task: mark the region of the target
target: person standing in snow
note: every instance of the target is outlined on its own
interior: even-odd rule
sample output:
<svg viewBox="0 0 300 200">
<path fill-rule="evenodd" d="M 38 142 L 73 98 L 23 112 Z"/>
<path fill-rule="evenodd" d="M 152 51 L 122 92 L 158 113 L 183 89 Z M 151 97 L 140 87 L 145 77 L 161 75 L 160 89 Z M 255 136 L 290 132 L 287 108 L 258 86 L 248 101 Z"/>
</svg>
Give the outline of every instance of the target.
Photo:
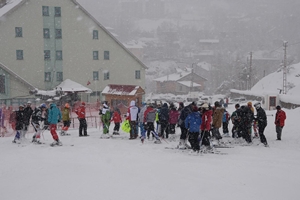
<svg viewBox="0 0 300 200">
<path fill-rule="evenodd" d="M 136 128 L 137 124 L 138 115 L 139 109 L 135 104 L 135 102 L 133 99 L 130 103 L 130 105 L 128 109 L 127 115 L 128 121 L 129 119 L 131 129 L 130 132 L 130 138 L 128 139 L 136 139 L 138 136 L 138 129 Z"/>
<path fill-rule="evenodd" d="M 217 100 L 214 104 L 215 106 L 213 110 L 213 120 L 212 125 L 213 129 L 212 130 L 212 136 L 215 137 L 216 140 L 218 140 L 222 139 L 222 137 L 219 131 L 219 129 L 222 125 L 222 121 L 223 115 L 225 109 L 221 107 L 221 105 Z"/>
<path fill-rule="evenodd" d="M 178 124 L 178 119 L 180 114 L 179 111 L 177 111 L 173 103 L 170 104 L 169 121 L 169 129 L 168 133 L 172 136 L 170 136 L 170 140 L 175 140 L 175 129 L 177 122 Z M 167 137 L 168 139 L 168 136 Z"/>
<path fill-rule="evenodd" d="M 286 113 L 282 110 L 280 106 L 279 105 L 277 106 L 276 107 L 277 110 L 275 118 L 275 122 L 274 122 L 276 126 L 277 140 L 281 140 L 282 132 L 282 130 L 285 124 L 286 117 Z"/>
<path fill-rule="evenodd" d="M 67 132 L 69 128 L 71 123 L 70 118 L 70 105 L 67 103 L 66 103 L 62 111 L 62 115 L 63 125 L 61 132 L 61 134 L 62 136 L 67 135 Z"/>
<path fill-rule="evenodd" d="M 257 127 L 256 121 L 254 120 L 252 124 L 254 125 L 252 125 L 254 133 L 254 138 L 258 138 Z M 254 115 L 254 109 L 252 105 L 252 102 L 248 102 L 247 105 Z M 249 133 L 251 137 L 252 134 L 252 129 L 250 127 Z"/>
<path fill-rule="evenodd" d="M 150 139 L 150 133 L 152 132 L 154 132 L 154 122 L 156 118 L 156 110 L 154 108 L 153 104 L 149 104 L 144 114 L 144 124 L 145 128 L 147 131 L 147 138 Z M 152 137 L 156 139 L 155 143 L 159 143 L 161 142 L 159 138 L 155 135 L 152 133 Z M 142 141 L 143 143 L 143 140 Z"/>
<path fill-rule="evenodd" d="M 113 135 L 120 135 L 119 132 L 120 127 L 120 123 L 122 123 L 122 120 L 121 115 L 118 109 L 117 108 L 116 106 L 114 109 L 114 112 L 113 112 L 111 121 L 113 121 L 115 125 L 113 131 Z"/>
<path fill-rule="evenodd" d="M 35 109 L 33 110 L 31 123 L 35 131 L 34 136 L 33 134 L 32 142 L 37 144 L 41 144 L 40 139 L 39 141 L 40 137 L 41 131 L 42 130 L 40 126 L 41 116 L 41 108 L 39 107 L 35 107 Z"/>
<path fill-rule="evenodd" d="M 254 115 L 253 113 L 248 106 L 244 106 L 244 105 L 239 109 L 238 110 L 238 114 L 240 117 L 240 122 L 238 125 L 238 135 L 239 135 L 245 139 L 245 140 L 248 144 L 252 144 L 252 140 L 249 133 L 250 128 L 251 128 L 254 117 Z"/>
<path fill-rule="evenodd" d="M 25 126 L 24 119 L 24 106 L 21 104 L 18 111 L 14 111 L 16 112 L 15 116 L 16 126 L 16 134 L 13 141 L 11 142 L 16 143 L 20 143 L 21 137 L 22 139 L 21 135 L 23 135 L 24 130 Z"/>
<path fill-rule="evenodd" d="M 232 132 L 232 138 L 237 138 L 242 136 L 238 135 L 239 132 L 238 131 L 239 124 L 241 119 L 240 120 L 239 112 L 240 106 L 239 104 L 235 104 L 235 109 L 236 109 L 232 114 L 230 117 L 233 125 Z"/>
<path fill-rule="evenodd" d="M 26 107 L 25 109 L 24 107 L 24 127 L 25 125 L 24 129 L 24 133 L 22 134 L 25 134 L 20 137 L 25 137 L 26 132 L 27 134 L 28 128 L 28 127 L 30 123 L 31 116 L 33 112 L 33 109 L 31 107 L 31 101 L 28 101 Z"/>
<path fill-rule="evenodd" d="M 188 141 L 190 142 L 192 150 L 191 153 L 199 153 L 200 148 L 198 139 L 200 130 L 201 120 L 202 122 L 200 114 L 198 111 L 198 109 L 195 105 L 193 108 L 193 112 L 188 115 L 185 120 L 185 126 L 189 133 L 189 136 Z"/>
<path fill-rule="evenodd" d="M 59 109 L 58 108 L 55 103 L 51 103 L 50 106 L 50 108 L 48 114 L 48 121 L 50 125 L 50 132 L 54 140 L 54 142 L 50 145 L 53 146 L 62 146 L 62 143 L 60 141 L 56 131 L 57 127 L 57 123 L 61 121 L 61 113 Z"/>
<path fill-rule="evenodd" d="M 145 124 L 144 117 L 145 112 L 147 109 L 147 104 L 144 102 L 142 102 L 142 107 L 138 115 L 138 119 L 141 135 L 141 141 L 143 142 L 146 137 L 146 130 L 144 124 Z"/>
<path fill-rule="evenodd" d="M 80 123 L 79 128 L 79 137 L 86 136 L 90 136 L 87 133 L 87 124 L 85 116 L 86 118 L 85 104 L 86 106 L 85 102 L 82 102 L 79 108 L 75 110 L 75 112 L 78 116 L 78 119 Z"/>
<path fill-rule="evenodd" d="M 181 130 L 180 141 L 178 147 L 179 148 L 185 149 L 190 147 L 186 144 L 186 140 L 188 136 L 188 131 L 185 126 L 185 120 L 188 115 L 193 112 L 193 108 L 196 106 L 195 102 L 193 102 L 187 106 L 183 108 L 180 114 L 179 121 L 179 125 Z"/>
<path fill-rule="evenodd" d="M 264 134 L 265 127 L 267 126 L 267 117 L 265 112 L 263 108 L 262 108 L 260 103 L 258 102 L 259 103 L 255 103 L 254 106 L 256 108 L 257 114 L 255 121 L 256 120 L 258 124 L 258 130 L 261 143 L 263 143 L 267 148 L 268 144 L 266 138 Z"/>
<path fill-rule="evenodd" d="M 159 120 L 159 124 L 161 125 L 160 133 L 158 135 L 163 138 L 165 138 L 165 134 L 164 134 L 166 131 L 166 138 L 168 138 L 168 127 L 169 115 L 169 111 L 167 103 L 164 103 L 158 115 Z"/>
<path fill-rule="evenodd" d="M 210 136 L 209 132 L 211 128 L 212 116 L 212 111 L 207 103 L 205 103 L 200 106 L 200 111 L 202 116 L 201 120 L 201 124 L 200 129 L 201 130 L 200 135 L 200 149 L 203 144 L 206 148 L 206 150 L 212 150 L 211 146 L 210 145 L 209 134 Z"/>
<path fill-rule="evenodd" d="M 230 118 L 230 115 L 226 109 L 224 109 L 224 111 L 222 121 L 223 133 L 223 137 L 230 137 L 229 134 L 228 126 Z"/>
</svg>

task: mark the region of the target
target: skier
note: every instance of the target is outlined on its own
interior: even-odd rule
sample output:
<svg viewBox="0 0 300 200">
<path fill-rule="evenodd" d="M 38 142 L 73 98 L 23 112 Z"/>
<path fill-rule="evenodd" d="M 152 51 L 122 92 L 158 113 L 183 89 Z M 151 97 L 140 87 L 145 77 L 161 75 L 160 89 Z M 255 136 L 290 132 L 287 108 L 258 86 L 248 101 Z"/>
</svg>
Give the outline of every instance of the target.
<svg viewBox="0 0 300 200">
<path fill-rule="evenodd" d="M 232 113 L 231 118 L 230 116 L 233 125 L 232 132 L 232 138 L 236 138 L 241 137 L 238 133 L 239 133 L 238 130 L 239 125 L 240 121 L 241 120 L 239 114 L 238 116 L 239 112 L 240 106 L 239 104 L 236 104 L 235 107 L 236 110 Z"/>
<path fill-rule="evenodd" d="M 70 118 L 70 105 L 67 103 L 66 103 L 62 111 L 62 114 L 63 126 L 60 134 L 63 136 L 66 135 L 68 135 L 67 132 L 69 128 L 71 123 Z"/>
<path fill-rule="evenodd" d="M 169 129 L 168 133 L 172 136 L 170 136 L 170 140 L 175 140 L 175 127 L 178 122 L 179 115 L 180 115 L 179 111 L 177 111 L 173 103 L 170 104 L 169 121 Z"/>
<path fill-rule="evenodd" d="M 35 109 L 33 110 L 31 123 L 35 131 L 34 136 L 33 134 L 32 142 L 37 144 L 41 144 L 40 139 L 40 135 L 42 130 L 39 122 L 41 121 L 41 108 L 39 107 L 35 107 Z"/>
<path fill-rule="evenodd" d="M 259 103 L 255 103 L 254 106 L 256 109 L 257 113 L 256 120 L 258 123 L 258 127 L 259 135 L 261 143 L 263 143 L 267 148 L 268 146 L 268 144 L 266 138 L 264 134 L 265 127 L 267 126 L 267 119 L 266 114 L 263 108 L 262 108 L 260 103 L 258 102 Z"/>
<path fill-rule="evenodd" d="M 136 105 L 136 103 L 133 99 L 130 103 L 130 105 L 128 109 L 127 116 L 128 121 L 129 119 L 131 129 L 130 132 L 130 138 L 129 138 L 130 140 L 135 139 L 138 137 L 138 130 L 136 126 L 137 126 L 137 121 L 138 117 L 139 109 Z"/>
<path fill-rule="evenodd" d="M 15 115 L 16 119 L 15 117 L 16 125 L 16 134 L 13 141 L 11 142 L 16 143 L 20 143 L 21 139 L 22 139 L 21 135 L 23 135 L 24 130 L 25 126 L 24 121 L 24 105 L 21 104 L 18 111 L 14 111 L 17 113 Z"/>
<path fill-rule="evenodd" d="M 186 140 L 188 136 L 188 131 L 185 126 L 185 120 L 188 115 L 193 112 L 193 108 L 197 105 L 195 104 L 197 103 L 193 102 L 187 106 L 183 108 L 180 114 L 179 121 L 179 125 L 181 130 L 180 141 L 178 147 L 179 148 L 184 149 L 189 148 L 189 145 L 186 144 Z"/>
<path fill-rule="evenodd" d="M 42 103 L 40 107 L 41 109 L 41 123 L 43 123 L 42 129 L 44 130 L 48 130 L 50 123 L 49 125 L 48 118 L 48 111 L 47 107 L 45 103 L 43 103 L 43 105 Z"/>
<path fill-rule="evenodd" d="M 198 111 L 198 109 L 195 105 L 193 108 L 193 112 L 188 115 L 185 120 L 185 126 L 188 131 L 189 135 L 188 141 L 190 142 L 191 146 L 192 149 L 190 153 L 192 154 L 196 154 L 199 153 L 200 148 L 198 139 L 200 130 L 201 120 L 202 122 L 200 114 Z"/>
<path fill-rule="evenodd" d="M 26 133 L 27 133 L 28 129 L 28 127 L 30 123 L 31 116 L 33 112 L 33 109 L 31 107 L 31 101 L 28 101 L 27 104 L 26 108 L 24 108 L 24 130 L 22 135 L 20 136 L 23 138 L 24 138 Z"/>
<path fill-rule="evenodd" d="M 50 106 L 50 108 L 48 114 L 48 121 L 50 125 L 50 132 L 54 140 L 54 142 L 50 145 L 53 146 L 62 146 L 62 143 L 60 141 L 56 131 L 57 127 L 57 123 L 61 121 L 61 113 L 59 109 L 58 108 L 55 103 L 51 103 Z"/>
<path fill-rule="evenodd" d="M 241 106 L 240 110 L 239 108 L 238 110 L 238 114 L 240 117 L 240 122 L 238 125 L 238 136 L 239 136 L 243 137 L 248 144 L 252 144 L 252 139 L 251 139 L 249 131 L 252 125 L 252 122 L 254 118 L 254 114 L 253 113 L 249 108 L 250 107 L 245 106 Z"/>
<path fill-rule="evenodd" d="M 78 116 L 79 124 L 80 122 L 79 129 L 79 137 L 86 136 L 90 136 L 87 133 L 87 124 L 85 116 L 86 118 L 85 104 L 86 106 L 85 102 L 81 102 L 81 104 L 78 109 L 75 110 L 75 112 Z"/>
<path fill-rule="evenodd" d="M 212 137 L 219 141 L 222 137 L 219 131 L 219 129 L 222 125 L 222 121 L 223 115 L 225 109 L 221 107 L 221 104 L 217 101 L 213 104 L 215 105 L 213 109 L 213 116 L 212 129 Z"/>
<path fill-rule="evenodd" d="M 229 136 L 228 123 L 229 125 L 230 116 L 229 112 L 225 109 L 224 110 L 222 121 L 223 133 L 223 137 L 231 137 Z"/>
<path fill-rule="evenodd" d="M 211 128 L 212 115 L 212 111 L 213 110 L 209 109 L 209 105 L 206 103 L 205 103 L 200 106 L 200 111 L 202 115 L 202 120 L 200 128 L 201 131 L 200 136 L 200 149 L 203 143 L 203 145 L 207 148 L 205 149 L 209 151 L 213 150 L 211 146 L 210 147 L 209 132 Z"/>
<path fill-rule="evenodd" d="M 277 140 L 281 140 L 282 132 L 282 130 L 285 124 L 286 114 L 281 108 L 279 105 L 277 106 L 276 107 L 277 111 L 276 113 L 275 120 L 276 130 L 277 136 Z"/>
<path fill-rule="evenodd" d="M 119 111 L 116 106 L 114 109 L 114 110 L 111 121 L 113 121 L 115 125 L 113 131 L 113 135 L 120 135 L 119 132 L 120 127 L 120 123 L 122 123 L 122 119 Z"/>
<path fill-rule="evenodd" d="M 158 135 L 163 138 L 165 138 L 164 132 L 166 132 L 166 138 L 168 138 L 168 127 L 169 115 L 169 111 L 167 103 L 164 103 L 158 115 L 159 121 L 160 126 L 161 124 L 160 133 Z"/>
<path fill-rule="evenodd" d="M 147 138 L 150 139 L 150 134 L 152 131 L 152 137 L 156 139 L 155 143 L 161 143 L 161 142 L 157 135 L 154 135 L 154 122 L 156 118 L 156 110 L 152 107 L 154 107 L 153 104 L 150 104 L 147 108 L 144 114 L 144 124 L 145 128 L 147 131 Z M 143 140 L 142 141 L 143 143 Z"/>
</svg>

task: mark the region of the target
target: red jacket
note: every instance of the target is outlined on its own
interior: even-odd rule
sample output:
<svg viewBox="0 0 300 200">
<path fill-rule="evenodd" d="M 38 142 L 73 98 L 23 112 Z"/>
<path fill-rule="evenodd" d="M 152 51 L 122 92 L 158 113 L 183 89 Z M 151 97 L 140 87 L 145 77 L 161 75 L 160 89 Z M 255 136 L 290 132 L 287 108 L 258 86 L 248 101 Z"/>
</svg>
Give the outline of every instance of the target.
<svg viewBox="0 0 300 200">
<path fill-rule="evenodd" d="M 276 113 L 275 120 L 275 125 L 277 126 L 281 126 L 282 128 L 285 124 L 286 115 L 284 111 L 282 110 L 278 110 Z"/>
<path fill-rule="evenodd" d="M 121 123 L 122 121 L 121 116 L 118 111 L 114 111 L 112 118 L 111 122 L 112 121 L 114 121 L 114 123 Z"/>
<path fill-rule="evenodd" d="M 202 122 L 200 128 L 200 130 L 203 130 L 210 131 L 211 127 L 212 117 L 212 110 L 208 110 L 203 113 L 202 114 Z"/>
<path fill-rule="evenodd" d="M 78 116 L 79 119 L 84 119 L 86 114 L 85 109 L 85 107 L 84 106 L 80 106 L 79 108 L 75 110 L 75 112 Z"/>
</svg>

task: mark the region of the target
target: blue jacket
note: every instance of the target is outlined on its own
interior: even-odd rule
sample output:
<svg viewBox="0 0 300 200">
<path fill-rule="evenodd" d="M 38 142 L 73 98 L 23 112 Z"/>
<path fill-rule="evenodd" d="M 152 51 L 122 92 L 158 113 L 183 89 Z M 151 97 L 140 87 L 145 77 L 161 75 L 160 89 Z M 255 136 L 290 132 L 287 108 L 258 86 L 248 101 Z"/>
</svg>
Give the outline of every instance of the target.
<svg viewBox="0 0 300 200">
<path fill-rule="evenodd" d="M 60 122 L 62 117 L 60 110 L 57 107 L 55 103 L 51 103 L 50 106 L 50 108 L 48 114 L 48 122 L 51 124 L 57 124 L 59 120 Z"/>
<path fill-rule="evenodd" d="M 185 128 L 190 130 L 188 131 L 190 132 L 200 132 L 200 126 L 202 122 L 201 116 L 199 112 L 193 112 L 189 114 L 185 120 Z"/>
</svg>

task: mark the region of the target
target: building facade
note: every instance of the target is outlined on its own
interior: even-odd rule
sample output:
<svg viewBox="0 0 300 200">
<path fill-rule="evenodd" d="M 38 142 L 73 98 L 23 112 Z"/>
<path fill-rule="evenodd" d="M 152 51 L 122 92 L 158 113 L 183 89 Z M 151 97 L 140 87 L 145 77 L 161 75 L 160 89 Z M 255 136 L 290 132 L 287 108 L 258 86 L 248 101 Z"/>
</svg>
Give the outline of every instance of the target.
<svg viewBox="0 0 300 200">
<path fill-rule="evenodd" d="M 0 63 L 28 82 L 36 88 L 46 90 L 52 89 L 66 79 L 71 79 L 89 88 L 95 92 L 88 97 L 84 100 L 93 101 L 101 97 L 101 91 L 109 84 L 139 85 L 140 87 L 145 88 L 145 70 L 147 67 L 122 44 L 75 0 L 12 0 L 12 2 L 0 9 Z M 9 86 L 14 80 L 6 77 L 4 83 L 4 92 L 0 93 L 0 98 L 5 99 L 11 99 L 19 96 L 20 91 L 16 90 L 10 90 Z M 4 68 L 0 73 L 5 74 Z M 8 10 L 6 6 L 13 7 Z M 3 12 L 3 8 L 8 11 Z"/>
</svg>

